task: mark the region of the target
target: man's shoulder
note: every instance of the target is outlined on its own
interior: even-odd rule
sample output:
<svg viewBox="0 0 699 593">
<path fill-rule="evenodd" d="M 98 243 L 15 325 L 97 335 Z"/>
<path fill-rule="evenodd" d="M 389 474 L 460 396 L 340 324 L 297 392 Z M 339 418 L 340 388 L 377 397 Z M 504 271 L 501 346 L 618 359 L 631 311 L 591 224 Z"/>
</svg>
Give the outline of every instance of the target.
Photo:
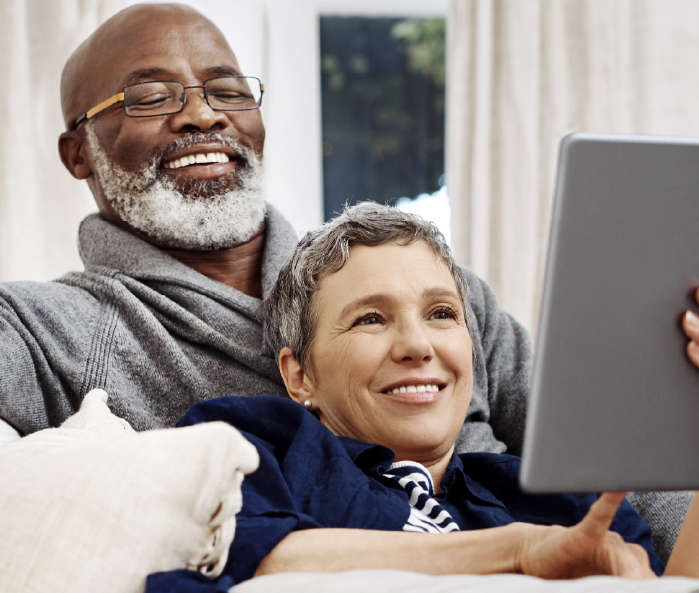
<svg viewBox="0 0 699 593">
<path fill-rule="evenodd" d="M 45 310 L 83 307 L 89 302 L 94 302 L 99 299 L 99 290 L 96 290 L 97 283 L 86 274 L 82 272 L 72 272 L 56 280 L 48 281 L 17 281 L 0 283 L 0 307 L 9 306 L 39 307 Z"/>
<path fill-rule="evenodd" d="M 52 336 L 58 340 L 60 335 L 72 341 L 75 336 L 84 335 L 86 327 L 98 317 L 108 299 L 108 293 L 93 280 L 82 277 L 84 274 L 75 273 L 56 281 L 45 282 L 27 281 L 0 283 L 0 319 L 3 323 L 21 333 L 26 331 L 35 336 L 43 335 L 47 337 Z"/>
<path fill-rule="evenodd" d="M 485 280 L 484 280 L 474 272 L 468 268 L 460 266 L 460 271 L 466 282 L 468 292 L 467 297 L 468 304 L 478 316 L 493 310 L 497 310 L 497 303 L 494 293 Z"/>
</svg>

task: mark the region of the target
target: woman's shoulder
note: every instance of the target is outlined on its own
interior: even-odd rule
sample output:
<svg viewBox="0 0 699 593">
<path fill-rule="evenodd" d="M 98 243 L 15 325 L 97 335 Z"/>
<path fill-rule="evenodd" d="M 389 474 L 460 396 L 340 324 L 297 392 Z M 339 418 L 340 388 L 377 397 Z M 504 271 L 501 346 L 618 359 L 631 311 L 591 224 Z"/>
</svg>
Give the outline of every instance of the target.
<svg viewBox="0 0 699 593">
<path fill-rule="evenodd" d="M 178 422 L 176 426 L 184 426 L 217 420 L 233 422 L 254 424 L 255 419 L 262 419 L 261 417 L 278 420 L 283 418 L 285 422 L 301 421 L 302 415 L 309 415 L 301 406 L 287 398 L 276 396 L 224 396 L 210 399 L 194 404 Z"/>
<path fill-rule="evenodd" d="M 186 426 L 203 422 L 220 421 L 227 422 L 242 432 L 246 437 L 254 439 L 258 444 L 265 443 L 277 450 L 285 450 L 293 441 L 307 440 L 309 446 L 337 439 L 314 415 L 292 400 L 277 396 L 226 396 L 203 401 L 192 406 L 176 426 Z"/>
</svg>

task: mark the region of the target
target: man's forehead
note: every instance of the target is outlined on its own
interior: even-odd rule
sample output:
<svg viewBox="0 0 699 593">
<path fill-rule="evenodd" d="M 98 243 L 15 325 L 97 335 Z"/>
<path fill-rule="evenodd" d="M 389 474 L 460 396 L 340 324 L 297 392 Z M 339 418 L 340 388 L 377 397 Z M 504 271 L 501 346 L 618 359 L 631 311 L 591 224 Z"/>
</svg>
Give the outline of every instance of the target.
<svg viewBox="0 0 699 593">
<path fill-rule="evenodd" d="M 167 78 L 185 81 L 210 77 L 209 72 L 241 73 L 234 54 L 220 30 L 201 14 L 183 5 L 157 5 L 149 4 L 132 6 L 116 14 L 95 31 L 73 54 L 64 68 L 61 92 L 65 119 L 67 123 L 106 97 L 120 90 L 130 80 L 149 69 L 155 72 L 159 69 L 170 74 Z"/>
<path fill-rule="evenodd" d="M 105 79 L 106 84 L 119 86 L 140 80 L 188 76 L 196 77 L 221 74 L 240 74 L 240 69 L 234 54 L 224 37 L 210 22 L 199 18 L 189 21 L 183 21 L 152 23 L 146 26 L 142 23 L 116 31 L 104 39 L 97 50 L 109 55 L 109 60 L 105 64 L 106 68 L 100 68 L 100 73 Z"/>
</svg>

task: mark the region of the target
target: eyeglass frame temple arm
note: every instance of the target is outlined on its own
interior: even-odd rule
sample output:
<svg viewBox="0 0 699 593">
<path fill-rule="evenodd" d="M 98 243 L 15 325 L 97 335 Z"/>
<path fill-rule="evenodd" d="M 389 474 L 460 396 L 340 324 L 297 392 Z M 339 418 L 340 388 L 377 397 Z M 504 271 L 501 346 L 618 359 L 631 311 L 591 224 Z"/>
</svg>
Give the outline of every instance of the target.
<svg viewBox="0 0 699 593">
<path fill-rule="evenodd" d="M 97 114 L 118 102 L 124 102 L 124 91 L 116 94 L 101 102 L 77 118 L 71 129 L 76 129 L 78 125 L 84 121 L 93 117 Z"/>
</svg>

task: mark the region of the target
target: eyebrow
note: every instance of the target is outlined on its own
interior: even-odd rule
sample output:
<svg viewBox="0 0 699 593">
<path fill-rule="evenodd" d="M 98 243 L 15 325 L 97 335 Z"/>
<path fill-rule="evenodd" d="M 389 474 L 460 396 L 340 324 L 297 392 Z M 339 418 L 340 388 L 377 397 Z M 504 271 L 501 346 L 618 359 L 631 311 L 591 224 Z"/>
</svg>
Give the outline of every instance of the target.
<svg viewBox="0 0 699 593">
<path fill-rule="evenodd" d="M 377 305 L 389 302 L 395 301 L 395 297 L 381 293 L 374 293 L 349 302 L 342 310 L 339 318 L 343 318 L 354 311 L 363 307 L 373 305 Z M 423 291 L 421 298 L 425 299 L 446 298 L 455 300 L 460 302 L 460 298 L 457 292 L 454 290 L 442 287 L 432 287 Z"/>
<path fill-rule="evenodd" d="M 234 67 L 226 65 L 216 65 L 218 66 L 213 66 L 203 71 L 207 74 L 218 75 L 230 75 L 237 76 L 242 75 L 240 71 Z"/>
<path fill-rule="evenodd" d="M 128 85 L 143 81 L 153 80 L 154 77 L 169 76 L 174 77 L 174 73 L 166 69 L 158 67 L 138 69 L 129 73 L 124 82 L 124 86 L 128 86 Z"/>
<path fill-rule="evenodd" d="M 124 86 L 141 82 L 149 81 L 159 77 L 169 77 L 169 80 L 177 80 L 178 76 L 175 72 L 161 67 L 149 67 L 135 70 L 129 73 L 124 82 Z M 240 75 L 240 72 L 234 67 L 226 65 L 215 65 L 204 70 L 205 75 L 214 77 L 218 75 Z"/>
</svg>

